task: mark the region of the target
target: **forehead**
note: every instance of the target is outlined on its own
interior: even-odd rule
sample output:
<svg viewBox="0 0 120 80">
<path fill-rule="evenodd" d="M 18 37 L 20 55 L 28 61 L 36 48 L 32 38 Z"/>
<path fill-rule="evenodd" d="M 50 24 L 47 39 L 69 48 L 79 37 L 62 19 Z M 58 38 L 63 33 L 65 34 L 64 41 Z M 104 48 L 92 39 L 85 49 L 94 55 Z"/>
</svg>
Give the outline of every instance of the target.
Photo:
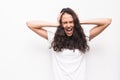
<svg viewBox="0 0 120 80">
<path fill-rule="evenodd" d="M 64 13 L 62 17 L 62 21 L 69 21 L 67 20 L 72 21 L 73 19 L 72 15 L 68 14 L 69 13 Z"/>
</svg>

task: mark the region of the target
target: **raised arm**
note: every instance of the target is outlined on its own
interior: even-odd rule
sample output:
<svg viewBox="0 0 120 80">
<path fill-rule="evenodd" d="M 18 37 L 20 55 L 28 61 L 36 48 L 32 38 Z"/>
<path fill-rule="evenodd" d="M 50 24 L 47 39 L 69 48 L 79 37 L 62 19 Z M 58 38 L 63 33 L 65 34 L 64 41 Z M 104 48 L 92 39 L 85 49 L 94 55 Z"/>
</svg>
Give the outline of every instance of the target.
<svg viewBox="0 0 120 80">
<path fill-rule="evenodd" d="M 90 30 L 90 34 L 89 37 L 90 35 L 89 39 L 91 40 L 92 39 L 101 33 L 105 28 L 109 26 L 112 20 L 113 19 L 107 18 L 99 18 L 90 20 L 82 21 L 81 19 L 80 23 L 83 24 L 90 24 L 97 25 Z"/>
<path fill-rule="evenodd" d="M 26 24 L 30 29 L 42 37 L 46 39 L 48 39 L 47 30 L 46 30 L 42 27 L 56 27 L 60 25 L 57 23 L 53 23 L 41 21 L 37 20 L 32 20 L 34 21 L 27 21 Z"/>
</svg>

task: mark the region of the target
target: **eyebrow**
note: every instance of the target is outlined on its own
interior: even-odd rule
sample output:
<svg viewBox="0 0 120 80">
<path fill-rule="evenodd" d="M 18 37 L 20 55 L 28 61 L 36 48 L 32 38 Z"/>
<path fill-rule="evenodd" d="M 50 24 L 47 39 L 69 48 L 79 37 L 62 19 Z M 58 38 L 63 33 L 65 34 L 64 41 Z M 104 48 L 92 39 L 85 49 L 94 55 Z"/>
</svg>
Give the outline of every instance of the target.
<svg viewBox="0 0 120 80">
<path fill-rule="evenodd" d="M 72 20 L 70 21 L 62 21 L 62 23 L 70 22 L 70 23 L 74 21 Z"/>
</svg>

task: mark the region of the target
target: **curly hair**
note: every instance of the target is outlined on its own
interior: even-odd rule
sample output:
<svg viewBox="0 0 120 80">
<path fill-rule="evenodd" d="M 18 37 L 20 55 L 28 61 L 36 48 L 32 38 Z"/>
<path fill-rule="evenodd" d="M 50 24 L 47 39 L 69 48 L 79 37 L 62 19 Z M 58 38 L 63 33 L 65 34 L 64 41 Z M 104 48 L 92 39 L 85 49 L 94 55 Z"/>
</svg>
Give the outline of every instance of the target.
<svg viewBox="0 0 120 80">
<path fill-rule="evenodd" d="M 80 49 L 78 50 L 84 53 L 88 50 L 89 50 L 89 47 L 87 43 L 86 37 L 82 28 L 79 20 L 75 12 L 70 8 L 63 8 L 60 13 L 62 13 L 62 15 L 61 15 L 59 23 L 60 23 L 60 26 L 58 26 L 56 31 L 55 34 L 53 42 L 51 43 L 51 47 L 53 47 L 54 51 L 61 52 L 59 51 L 63 51 L 63 49 L 70 49 L 71 50 Z M 68 37 L 70 36 L 67 36 L 62 25 L 61 17 L 65 14 L 63 13 L 67 13 L 71 15 L 72 15 L 74 24 L 74 30 L 72 36 Z"/>
</svg>

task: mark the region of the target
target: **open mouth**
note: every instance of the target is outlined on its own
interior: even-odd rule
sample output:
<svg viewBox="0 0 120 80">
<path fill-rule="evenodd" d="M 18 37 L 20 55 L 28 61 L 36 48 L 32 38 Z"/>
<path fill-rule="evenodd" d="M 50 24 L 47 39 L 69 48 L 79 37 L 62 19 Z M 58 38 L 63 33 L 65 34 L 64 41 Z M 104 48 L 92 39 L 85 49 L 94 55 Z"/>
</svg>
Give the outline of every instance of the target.
<svg viewBox="0 0 120 80">
<path fill-rule="evenodd" d="M 71 36 L 73 33 L 73 28 L 68 28 L 66 29 L 65 30 L 66 34 L 69 36 Z"/>
</svg>

